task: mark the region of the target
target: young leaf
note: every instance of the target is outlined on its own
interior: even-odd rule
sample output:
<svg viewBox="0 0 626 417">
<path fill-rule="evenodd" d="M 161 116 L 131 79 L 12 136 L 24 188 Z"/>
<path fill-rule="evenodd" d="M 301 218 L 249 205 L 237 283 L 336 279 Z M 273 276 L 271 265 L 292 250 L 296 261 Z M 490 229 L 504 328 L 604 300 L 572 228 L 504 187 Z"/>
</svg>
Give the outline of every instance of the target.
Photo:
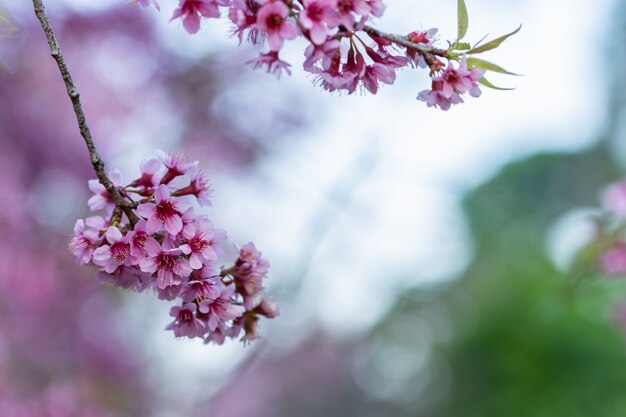
<svg viewBox="0 0 626 417">
<path fill-rule="evenodd" d="M 521 24 L 517 29 L 508 34 L 504 35 L 489 42 L 481 46 L 479 46 L 468 51 L 468 53 L 474 53 L 474 54 L 483 52 L 497 48 L 504 41 L 511 36 L 515 34 L 522 28 Z"/>
<path fill-rule="evenodd" d="M 514 88 L 506 88 L 498 87 L 494 85 L 486 79 L 484 77 L 480 79 L 479 78 L 478 82 L 483 85 L 489 88 L 497 90 L 514 90 Z"/>
<path fill-rule="evenodd" d="M 466 6 L 464 0 L 458 0 L 458 40 L 461 40 L 465 35 L 467 31 L 468 27 L 468 15 Z"/>
<path fill-rule="evenodd" d="M 458 42 L 454 44 L 454 50 L 467 50 L 471 49 L 471 45 L 469 43 L 465 42 Z"/>
<path fill-rule="evenodd" d="M 518 76 L 519 74 L 512 73 L 497 65 L 482 59 L 474 58 L 467 58 L 467 62 L 468 66 L 471 66 L 487 70 L 504 74 L 513 75 Z"/>
</svg>

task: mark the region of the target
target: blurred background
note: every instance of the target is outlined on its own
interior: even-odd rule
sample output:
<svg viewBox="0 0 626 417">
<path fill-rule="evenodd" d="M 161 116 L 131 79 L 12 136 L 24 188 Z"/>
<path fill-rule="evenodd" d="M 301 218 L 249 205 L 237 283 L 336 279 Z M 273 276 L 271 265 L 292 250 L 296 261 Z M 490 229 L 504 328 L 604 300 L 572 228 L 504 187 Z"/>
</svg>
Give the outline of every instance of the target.
<svg viewBox="0 0 626 417">
<path fill-rule="evenodd" d="M 572 256 L 591 234 L 585 218 L 595 210 L 599 188 L 620 176 L 626 165 L 626 82 L 626 2 L 617 0 L 467 1 L 470 15 L 469 40 L 507 33 L 522 22 L 523 30 L 486 58 L 524 76 L 490 80 L 517 89 L 511 92 L 489 91 L 446 113 L 427 108 L 414 97 L 429 85 L 427 75 L 408 70 L 376 96 L 335 96 L 319 90 L 300 68 L 302 50 L 295 44 L 284 55 L 294 66 L 294 76 L 279 80 L 243 65 L 255 52 L 247 47 L 236 48 L 226 22 L 206 21 L 199 36 L 188 36 L 178 22 L 167 23 L 176 2 L 161 0 L 162 11 L 132 7 L 121 0 L 47 2 L 48 12 L 78 87 L 96 142 L 110 169 L 120 167 L 127 179 L 136 178 L 140 161 L 154 156 L 156 149 L 180 149 L 199 160 L 214 184 L 214 206 L 206 213 L 239 245 L 253 240 L 272 264 L 268 290 L 281 304 L 282 316 L 262 324 L 263 339 L 249 347 L 233 342 L 217 347 L 175 338 L 165 328 L 170 306 L 149 294 L 127 293 L 95 283 L 95 271 L 76 266 L 67 246 L 75 218 L 87 216 L 88 180 L 94 176 L 64 88 L 28 1 L 3 0 L 0 6 L 22 30 L 0 38 L 0 369 L 0 416 L 109 417 L 447 416 L 626 416 L 626 345 L 622 332 L 612 323 L 611 308 L 626 297 L 620 280 L 582 279 L 571 265 Z M 378 27 L 399 34 L 437 26 L 444 41 L 456 34 L 455 0 L 437 3 L 394 0 Z"/>
</svg>

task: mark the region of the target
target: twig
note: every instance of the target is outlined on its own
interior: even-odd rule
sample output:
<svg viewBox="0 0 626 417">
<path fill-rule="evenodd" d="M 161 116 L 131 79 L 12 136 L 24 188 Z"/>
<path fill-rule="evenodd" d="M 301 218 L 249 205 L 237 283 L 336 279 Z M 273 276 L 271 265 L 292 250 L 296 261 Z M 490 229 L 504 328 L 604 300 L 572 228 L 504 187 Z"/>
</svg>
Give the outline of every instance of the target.
<svg viewBox="0 0 626 417">
<path fill-rule="evenodd" d="M 362 30 L 371 36 L 381 38 L 415 51 L 424 57 L 424 58 L 429 65 L 433 61 L 435 56 L 438 56 L 446 58 L 448 57 L 446 50 L 433 47 L 412 42 L 403 36 L 395 35 L 384 32 L 367 25 L 365 25 Z"/>
<path fill-rule="evenodd" d="M 81 135 L 83 138 L 88 149 L 91 162 L 100 183 L 104 186 L 115 205 L 121 209 L 127 216 L 132 225 L 136 224 L 139 220 L 132 210 L 132 205 L 125 200 L 110 179 L 106 175 L 104 162 L 98 153 L 89 128 L 86 119 L 80 100 L 80 94 L 76 86 L 73 81 L 56 38 L 51 27 L 43 4 L 41 0 L 33 0 L 35 14 L 39 20 L 48 42 L 52 56 L 56 61 L 64 82 L 76 116 Z"/>
</svg>

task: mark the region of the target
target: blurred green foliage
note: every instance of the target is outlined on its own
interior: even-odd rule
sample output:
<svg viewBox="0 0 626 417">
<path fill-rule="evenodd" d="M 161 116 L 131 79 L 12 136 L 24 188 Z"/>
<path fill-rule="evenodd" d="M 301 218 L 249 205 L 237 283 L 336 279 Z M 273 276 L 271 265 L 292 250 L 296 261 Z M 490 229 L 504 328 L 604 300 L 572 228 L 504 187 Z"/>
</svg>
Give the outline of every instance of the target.
<svg viewBox="0 0 626 417">
<path fill-rule="evenodd" d="M 462 277 L 448 288 L 435 290 L 416 289 L 401 300 L 372 336 L 374 340 L 388 338 L 389 344 L 402 343 L 389 338 L 385 328 L 396 322 L 403 323 L 410 334 L 412 322 L 421 328 L 425 316 L 433 338 L 430 358 L 415 379 L 428 378 L 428 386 L 391 414 L 401 415 L 461 417 L 510 416 L 529 417 L 626 416 L 626 344 L 620 331 L 612 325 L 608 311 L 607 288 L 592 278 L 579 285 L 568 275 L 556 269 L 546 254 L 546 232 L 559 216 L 574 207 L 597 205 L 598 189 L 619 175 L 603 145 L 578 154 L 544 154 L 511 164 L 503 169 L 497 176 L 468 195 L 463 203 L 474 238 L 474 259 Z"/>
</svg>

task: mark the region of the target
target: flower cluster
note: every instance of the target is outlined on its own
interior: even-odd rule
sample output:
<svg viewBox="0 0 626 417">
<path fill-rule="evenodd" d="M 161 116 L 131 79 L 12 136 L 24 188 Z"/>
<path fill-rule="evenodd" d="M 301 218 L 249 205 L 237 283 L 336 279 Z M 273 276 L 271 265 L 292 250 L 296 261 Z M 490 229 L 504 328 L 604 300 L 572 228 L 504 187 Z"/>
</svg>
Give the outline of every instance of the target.
<svg viewBox="0 0 626 417">
<path fill-rule="evenodd" d="M 256 68 L 262 68 L 279 76 L 283 73 L 291 74 L 291 65 L 279 57 L 285 42 L 300 37 L 308 43 L 304 53 L 303 69 L 314 75 L 315 82 L 327 91 L 352 93 L 366 90 L 373 94 L 377 93 L 381 85 L 394 83 L 399 69 L 407 67 L 428 68 L 432 79 L 432 89 L 421 92 L 417 98 L 426 102 L 428 106 L 447 110 L 454 104 L 463 103 L 461 95 L 467 92 L 474 97 L 481 95 L 478 82 L 492 88 L 497 88 L 483 78 L 485 70 L 511 74 L 501 68 L 486 61 L 474 59 L 469 67 L 465 56 L 493 49 L 514 32 L 480 46 L 471 46 L 460 41 L 467 29 L 467 12 L 463 1 L 459 1 L 459 32 L 457 40 L 447 49 L 439 49 L 433 44 L 437 30 L 417 31 L 404 35 L 390 35 L 369 26 L 373 19 L 382 17 L 385 7 L 382 0 L 180 0 L 171 20 L 181 19 L 184 27 L 190 34 L 198 33 L 203 18 L 220 18 L 223 11 L 234 26 L 233 32 L 241 43 L 244 39 L 267 50 L 247 62 Z M 133 0 L 143 6 L 158 5 L 155 0 Z M 454 68 L 453 61 L 460 61 L 459 68 Z"/>
<path fill-rule="evenodd" d="M 454 104 L 464 103 L 461 95 L 467 92 L 473 97 L 479 97 L 481 93 L 477 82 L 483 77 L 485 70 L 477 68 L 468 69 L 465 55 L 461 60 L 458 68 L 454 68 L 453 64 L 449 63 L 448 67 L 443 71 L 441 75 L 433 77 L 431 90 L 425 90 L 419 93 L 418 99 L 426 102 L 428 107 L 437 106 L 446 111 Z"/>
<path fill-rule="evenodd" d="M 226 239 L 226 232 L 215 227 L 208 217 L 196 213 L 192 204 L 194 200 L 201 206 L 210 206 L 211 189 L 204 173 L 198 169 L 198 161 L 191 162 L 179 154 L 159 152 L 159 157 L 142 162 L 140 177 L 124 187 L 120 171 L 113 171 L 108 175 L 138 219 L 132 222 L 113 201 L 106 189 L 96 180 L 91 180 L 88 185 L 94 194 L 87 203 L 92 211 L 107 210 L 108 216 L 93 216 L 76 222 L 70 246 L 79 264 L 96 266 L 99 280 L 124 288 L 140 292 L 153 287 L 159 299 L 179 302 L 170 312 L 173 322 L 166 327 L 173 331 L 176 337 L 202 338 L 206 342 L 223 343 L 226 337 L 237 338 L 243 333 L 241 341 L 248 342 L 258 338 L 257 323 L 260 316 L 272 318 L 279 314 L 278 305 L 264 294 L 263 282 L 267 275 L 269 264 L 251 242 L 239 248 L 239 255 L 232 266 L 217 268 L 216 263 L 224 255 L 221 246 Z"/>
</svg>

